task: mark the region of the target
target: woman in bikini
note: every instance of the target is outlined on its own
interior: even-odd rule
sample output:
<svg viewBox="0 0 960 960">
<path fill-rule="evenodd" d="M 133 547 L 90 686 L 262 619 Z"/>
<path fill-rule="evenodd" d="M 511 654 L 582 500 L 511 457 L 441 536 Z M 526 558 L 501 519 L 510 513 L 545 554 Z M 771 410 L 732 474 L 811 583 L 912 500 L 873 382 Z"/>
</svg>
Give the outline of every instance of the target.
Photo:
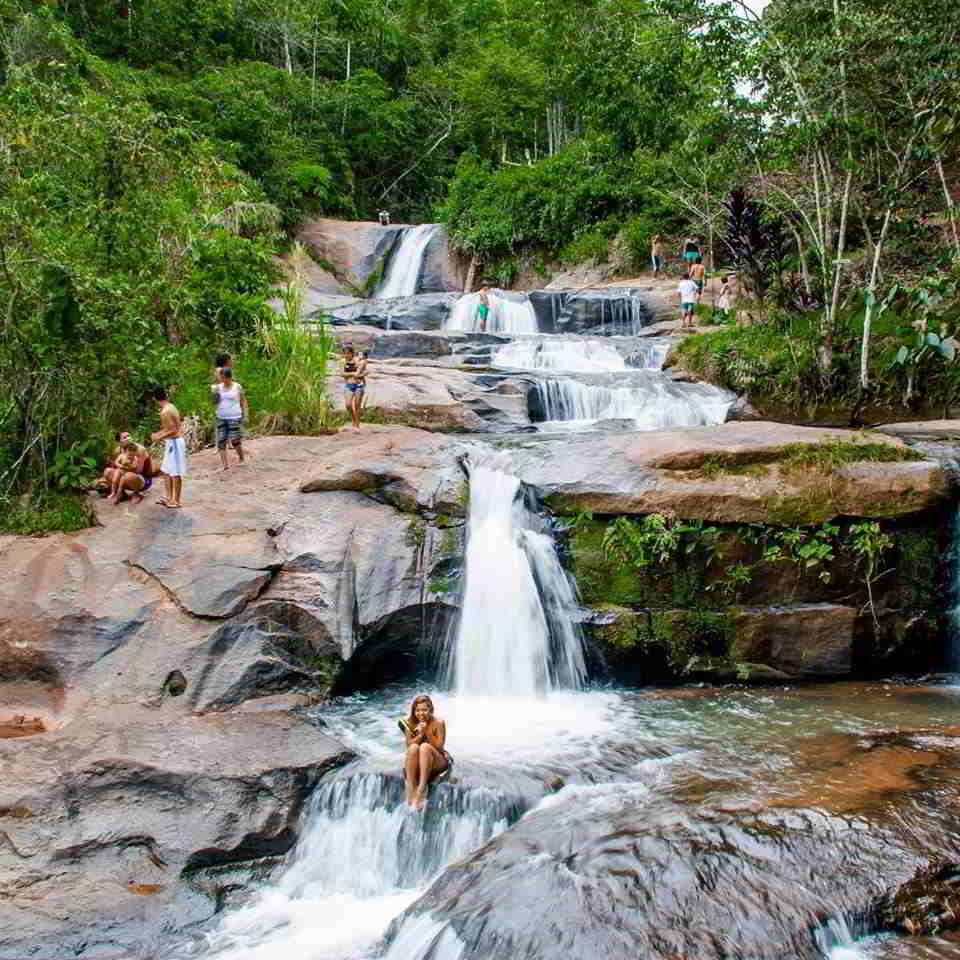
<svg viewBox="0 0 960 960">
<path fill-rule="evenodd" d="M 111 487 L 109 499 L 114 505 L 118 504 L 125 494 L 129 494 L 131 502 L 138 503 L 143 499 L 143 494 L 152 484 L 152 462 L 147 449 L 128 438 L 120 445 L 121 454 L 116 460 L 110 476 Z"/>
<path fill-rule="evenodd" d="M 426 806 L 428 787 L 432 780 L 448 774 L 452 766 L 452 759 L 444 748 L 446 732 L 444 720 L 435 717 L 432 700 L 427 695 L 419 695 L 412 701 L 409 716 L 400 720 L 399 724 L 404 733 L 406 741 L 405 782 L 406 803 L 412 810 L 424 810 Z"/>
<path fill-rule="evenodd" d="M 351 417 L 354 428 L 359 429 L 360 425 L 360 415 L 365 387 L 366 371 L 366 361 L 364 353 L 358 359 L 352 346 L 347 344 L 343 349 L 344 354 L 343 363 L 343 375 L 346 393 L 346 409 Z"/>
</svg>

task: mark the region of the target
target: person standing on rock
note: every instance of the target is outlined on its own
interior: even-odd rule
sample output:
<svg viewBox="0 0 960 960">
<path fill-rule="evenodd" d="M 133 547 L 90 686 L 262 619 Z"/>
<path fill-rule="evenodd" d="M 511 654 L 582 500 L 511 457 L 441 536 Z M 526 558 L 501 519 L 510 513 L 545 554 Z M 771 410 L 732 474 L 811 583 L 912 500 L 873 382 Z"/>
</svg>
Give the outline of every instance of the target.
<svg viewBox="0 0 960 960">
<path fill-rule="evenodd" d="M 677 289 L 679 294 L 682 308 L 682 326 L 686 328 L 693 328 L 694 324 L 694 312 L 698 296 L 698 287 L 688 274 L 680 282 Z"/>
<path fill-rule="evenodd" d="M 485 286 L 478 291 L 478 300 L 476 308 L 476 324 L 479 332 L 486 332 L 490 311 L 489 292 L 489 288 Z"/>
<path fill-rule="evenodd" d="M 346 409 L 351 418 L 354 429 L 360 429 L 360 415 L 365 388 L 366 370 L 366 360 L 365 356 L 358 358 L 352 345 L 347 344 L 343 349 L 343 373 L 346 395 Z"/>
<path fill-rule="evenodd" d="M 385 226 L 390 225 L 391 219 L 389 211 L 381 210 L 378 215 L 379 223 L 381 226 Z"/>
<path fill-rule="evenodd" d="M 702 257 L 698 256 L 690 268 L 690 278 L 696 283 L 698 292 L 697 296 L 698 302 L 702 295 L 705 277 L 705 268 L 702 261 Z"/>
<path fill-rule="evenodd" d="M 170 402 L 167 391 L 163 388 L 157 388 L 154 393 L 154 399 L 159 409 L 162 430 L 152 433 L 151 438 L 153 442 L 165 441 L 165 453 L 161 466 L 161 471 L 164 475 L 165 487 L 165 496 L 158 499 L 157 503 L 162 506 L 175 509 L 182 507 L 182 484 L 186 471 L 186 447 L 182 432 L 182 418 L 176 407 Z"/>
<path fill-rule="evenodd" d="M 664 267 L 664 261 L 663 250 L 664 248 L 662 235 L 658 233 L 653 235 L 651 242 L 651 260 L 654 277 L 658 277 L 660 272 Z"/>
<path fill-rule="evenodd" d="M 696 262 L 697 258 L 701 256 L 701 252 L 698 244 L 695 238 L 691 237 L 687 237 L 684 241 L 683 248 L 683 257 L 687 265 L 688 269 Z"/>
<path fill-rule="evenodd" d="M 229 469 L 226 447 L 228 442 L 233 446 L 240 463 L 244 463 L 244 455 L 242 445 L 242 423 L 249 420 L 249 408 L 244 388 L 232 376 L 232 369 L 227 366 L 220 369 L 220 383 L 211 387 L 216 417 L 216 443 L 220 456 L 223 470 Z"/>
</svg>

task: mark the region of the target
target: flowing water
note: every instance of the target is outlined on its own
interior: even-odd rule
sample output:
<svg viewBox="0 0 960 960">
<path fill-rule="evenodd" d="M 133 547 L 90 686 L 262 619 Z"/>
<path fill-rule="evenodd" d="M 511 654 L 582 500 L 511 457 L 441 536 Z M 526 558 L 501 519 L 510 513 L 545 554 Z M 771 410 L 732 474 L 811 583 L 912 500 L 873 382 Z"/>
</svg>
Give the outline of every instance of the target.
<svg viewBox="0 0 960 960">
<path fill-rule="evenodd" d="M 618 349 L 616 344 L 606 340 L 537 337 L 517 339 L 499 349 L 492 360 L 495 366 L 554 374 L 537 380 L 532 386 L 527 400 L 532 418 L 545 431 L 588 429 L 603 420 L 627 420 L 634 430 L 649 430 L 702 426 L 723 423 L 734 397 L 730 392 L 710 384 L 675 381 L 662 371 L 672 341 L 665 338 L 629 342 Z"/>
<path fill-rule="evenodd" d="M 418 293 L 418 285 L 428 246 L 438 231 L 442 229 L 441 224 L 423 224 L 403 229 L 398 247 L 389 260 L 385 274 L 377 292 L 377 298 L 395 298 L 412 296 Z"/>
<path fill-rule="evenodd" d="M 501 453 L 469 462 L 470 502 L 460 618 L 447 638 L 440 689 L 427 689 L 447 727 L 454 776 L 432 787 L 426 813 L 411 812 L 403 802 L 403 744 L 396 722 L 424 686 L 402 685 L 341 699 L 316 711 L 325 732 L 358 754 L 356 762 L 326 777 L 312 796 L 298 843 L 281 867 L 239 907 L 225 910 L 199 939 L 175 954 L 231 960 L 586 960 L 600 955 L 616 960 L 829 958 L 833 960 L 946 960 L 950 940 L 873 936 L 856 918 L 880 891 L 887 872 L 920 863 L 930 850 L 960 857 L 952 811 L 960 802 L 960 758 L 942 774 L 949 752 L 936 733 L 956 723 L 960 694 L 956 688 L 842 683 L 803 688 L 638 690 L 590 686 L 575 590 L 561 563 L 551 529 Z M 721 423 L 733 396 L 709 385 L 672 382 L 661 370 L 671 341 L 542 335 L 528 299 L 493 290 L 487 332 L 512 336 L 493 356 L 493 366 L 540 375 L 530 397 L 547 429 L 572 429 L 618 418 L 641 430 Z M 434 224 L 406 230 L 379 295 L 414 294 Z M 462 296 L 446 325 L 449 330 L 476 331 L 476 295 Z M 611 307 L 610 332 L 635 333 L 640 319 L 623 305 Z"/>
<path fill-rule="evenodd" d="M 515 335 L 536 333 L 538 329 L 536 317 L 532 306 L 525 295 L 493 289 L 487 293 L 489 312 L 483 332 L 494 334 L 508 334 Z M 481 320 L 477 309 L 481 301 L 480 293 L 472 293 L 462 295 L 455 304 L 444 328 L 450 331 L 472 333 L 481 332 Z"/>
<path fill-rule="evenodd" d="M 576 689 L 582 686 L 586 675 L 580 631 L 574 626 L 577 606 L 570 579 L 559 564 L 551 537 L 536 529 L 535 519 L 522 501 L 519 480 L 496 465 L 481 464 L 471 469 L 471 497 L 466 559 L 466 579 L 459 625 L 449 658 L 449 684 L 459 695 L 530 696 L 560 687 Z"/>
<path fill-rule="evenodd" d="M 455 761 L 453 782 L 433 786 L 425 814 L 406 809 L 400 772 L 404 744 L 395 723 L 421 688 L 401 686 L 341 699 L 319 711 L 326 731 L 361 758 L 325 779 L 315 792 L 296 848 L 272 880 L 187 950 L 191 955 L 236 960 L 476 960 L 520 955 L 545 960 L 556 958 L 703 956 L 683 939 L 730 921 L 763 946 L 780 937 L 797 952 L 776 948 L 774 955 L 859 960 L 948 956 L 931 952 L 891 953 L 889 937 L 857 942 L 849 911 L 875 894 L 884 863 L 917 855 L 932 817 L 945 816 L 960 797 L 956 774 L 942 781 L 942 804 L 919 816 L 909 805 L 883 814 L 889 789 L 911 787 L 907 772 L 940 743 L 934 732 L 955 722 L 959 694 L 950 688 L 861 683 L 766 690 L 696 688 L 676 691 L 600 689 L 587 686 L 576 598 L 548 531 L 502 453 L 470 464 L 471 493 L 462 616 L 448 640 L 448 686 L 431 692 Z M 684 876 L 716 841 L 717 817 L 728 823 L 708 871 L 710 892 L 683 903 Z M 851 811 L 877 810 L 877 824 L 850 831 Z M 882 740 L 890 728 L 921 730 L 908 745 Z M 483 867 L 491 857 L 487 883 L 459 878 Z M 853 856 L 862 872 L 844 877 L 842 863 Z M 708 955 L 752 956 L 733 949 Z"/>
<path fill-rule="evenodd" d="M 635 371 L 628 376 L 609 378 L 604 382 L 583 382 L 572 378 L 543 380 L 533 387 L 535 397 L 530 406 L 540 413 L 540 429 L 547 430 L 589 428 L 599 421 L 617 419 L 632 421 L 632 427 L 638 431 L 701 426 L 723 423 L 734 398 L 729 392 L 709 384 L 675 382 L 657 372 Z"/>
</svg>

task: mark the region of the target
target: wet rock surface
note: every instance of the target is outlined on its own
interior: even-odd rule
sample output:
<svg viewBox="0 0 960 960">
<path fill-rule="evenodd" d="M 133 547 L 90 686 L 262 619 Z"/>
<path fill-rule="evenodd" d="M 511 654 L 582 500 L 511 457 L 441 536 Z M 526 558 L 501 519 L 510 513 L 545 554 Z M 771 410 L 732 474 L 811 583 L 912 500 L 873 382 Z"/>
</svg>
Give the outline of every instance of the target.
<svg viewBox="0 0 960 960">
<path fill-rule="evenodd" d="M 349 751 L 308 724 L 284 712 L 192 718 L 163 711 L 149 716 L 132 707 L 78 717 L 68 728 L 31 740 L 29 750 L 14 741 L 0 741 L 0 833 L 4 852 L 0 865 L 0 953 L 27 956 L 41 945 L 48 955 L 100 954 L 118 948 L 134 956 L 144 955 L 159 935 L 180 925 L 170 908 L 183 870 L 209 864 L 240 862 L 287 851 L 295 842 L 305 801 L 323 774 L 350 759 Z"/>
<path fill-rule="evenodd" d="M 785 957 L 820 960 L 824 953 L 817 931 L 837 916 L 868 918 L 865 932 L 882 928 L 876 909 L 882 890 L 895 891 L 917 872 L 938 876 L 938 858 L 956 855 L 956 836 L 939 839 L 951 816 L 940 808 L 941 791 L 949 787 L 957 761 L 957 738 L 941 734 L 933 741 L 923 732 L 867 737 L 837 736 L 838 750 L 822 758 L 810 753 L 809 793 L 794 800 L 762 800 L 756 782 L 741 785 L 688 777 L 671 788 L 652 790 L 641 784 L 564 789 L 466 860 L 447 868 L 406 916 L 426 915 L 457 933 L 465 958 L 550 957 L 747 957 L 762 960 Z M 828 797 L 831 783 L 849 771 L 861 791 L 836 812 L 810 801 L 818 781 Z M 879 750 L 888 770 L 903 778 L 885 792 L 873 792 L 863 777 L 862 760 Z M 905 828 L 898 812 L 909 808 L 910 827 Z"/>
</svg>

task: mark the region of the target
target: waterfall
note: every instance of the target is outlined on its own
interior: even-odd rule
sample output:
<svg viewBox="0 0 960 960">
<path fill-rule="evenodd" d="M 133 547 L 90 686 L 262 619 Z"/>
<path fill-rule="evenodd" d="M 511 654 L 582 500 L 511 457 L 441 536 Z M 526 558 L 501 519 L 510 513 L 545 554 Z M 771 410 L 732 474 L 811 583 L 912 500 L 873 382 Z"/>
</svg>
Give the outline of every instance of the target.
<svg viewBox="0 0 960 960">
<path fill-rule="evenodd" d="M 489 314 L 484 333 L 529 334 L 536 333 L 538 329 L 536 317 L 532 306 L 526 296 L 521 294 L 512 294 L 499 290 L 488 290 Z M 470 293 L 459 298 L 445 324 L 445 329 L 452 331 L 467 332 L 479 332 L 479 319 L 476 311 L 481 299 L 478 293 Z"/>
<path fill-rule="evenodd" d="M 568 372 L 605 372 L 628 369 L 625 359 L 614 347 L 603 341 L 595 340 L 550 339 L 546 337 L 536 338 L 528 337 L 513 341 L 499 348 L 492 357 L 492 365 L 501 368 L 532 370 L 548 370 Z"/>
<path fill-rule="evenodd" d="M 666 338 L 655 338 L 638 342 L 630 341 L 628 359 L 607 340 L 565 337 L 559 340 L 556 336 L 543 335 L 536 337 L 530 336 L 519 338 L 497 349 L 492 358 L 492 365 L 499 368 L 576 373 L 602 373 L 628 370 L 634 368 L 660 370 L 671 347 L 671 341 Z"/>
<path fill-rule="evenodd" d="M 415 295 L 418 291 L 418 283 L 427 248 L 437 231 L 441 229 L 441 224 L 423 224 L 415 227 L 404 229 L 398 247 L 389 259 L 386 272 L 377 291 L 377 298 L 395 298 Z"/>
<path fill-rule="evenodd" d="M 586 673 L 580 631 L 575 625 L 575 599 L 570 582 L 557 557 L 551 539 L 535 529 L 534 519 L 521 500 L 519 478 L 481 463 L 470 470 L 470 495 L 465 582 L 461 616 L 449 659 L 449 678 L 458 695 L 532 696 L 557 687 L 581 688 Z"/>
<path fill-rule="evenodd" d="M 734 396 L 728 392 L 708 384 L 674 382 L 658 373 L 637 372 L 624 379 L 628 385 L 613 386 L 589 384 L 570 379 L 557 379 L 540 381 L 534 385 L 528 402 L 535 418 L 550 422 L 569 422 L 580 423 L 614 419 L 632 419 L 637 430 L 649 430 L 700 426 L 723 423 Z"/>
<path fill-rule="evenodd" d="M 286 871 L 248 905 L 224 915 L 222 923 L 206 939 L 207 955 L 230 960 L 280 960 L 301 955 L 320 960 L 355 956 L 357 947 L 365 952 L 378 941 L 390 920 L 404 909 L 446 864 L 469 854 L 507 826 L 521 812 L 509 800 L 489 789 L 436 788 L 426 819 L 405 808 L 401 778 L 372 772 L 347 773 L 323 782 L 313 795 L 305 829 Z"/>
</svg>

